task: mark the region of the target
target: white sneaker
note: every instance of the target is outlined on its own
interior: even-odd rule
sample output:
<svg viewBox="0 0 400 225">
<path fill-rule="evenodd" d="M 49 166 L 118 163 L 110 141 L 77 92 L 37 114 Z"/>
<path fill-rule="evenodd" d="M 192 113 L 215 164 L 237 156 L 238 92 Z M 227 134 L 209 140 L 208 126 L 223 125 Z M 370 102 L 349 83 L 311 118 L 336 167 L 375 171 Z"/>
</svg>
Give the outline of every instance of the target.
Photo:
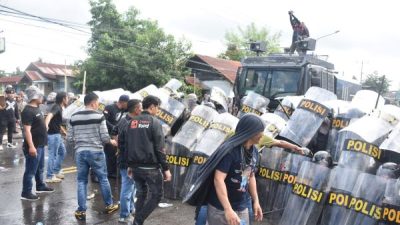
<svg viewBox="0 0 400 225">
<path fill-rule="evenodd" d="M 47 183 L 58 183 L 62 181 L 62 180 L 58 178 L 57 178 L 54 174 L 52 178 L 48 178 L 44 181 Z"/>
<path fill-rule="evenodd" d="M 11 148 L 14 149 L 17 147 L 11 143 L 7 143 L 7 148 Z"/>
</svg>

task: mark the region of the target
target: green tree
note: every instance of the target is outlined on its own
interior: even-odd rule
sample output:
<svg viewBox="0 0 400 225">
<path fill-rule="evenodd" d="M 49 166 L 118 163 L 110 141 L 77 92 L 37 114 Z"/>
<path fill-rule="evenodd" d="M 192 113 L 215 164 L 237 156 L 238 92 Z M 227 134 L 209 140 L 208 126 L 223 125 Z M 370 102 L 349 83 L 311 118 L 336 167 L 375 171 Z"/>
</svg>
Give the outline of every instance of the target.
<svg viewBox="0 0 400 225">
<path fill-rule="evenodd" d="M 384 75 L 379 75 L 377 71 L 374 72 L 374 73 L 367 75 L 367 77 L 362 83 L 363 88 L 364 88 L 375 91 L 375 92 L 379 92 L 382 87 L 381 93 L 383 94 L 389 91 L 389 89 L 391 81 L 387 79 Z"/>
<path fill-rule="evenodd" d="M 226 59 L 235 60 L 239 61 L 243 58 L 247 56 L 255 56 L 256 53 L 249 51 L 249 42 L 254 41 L 261 41 L 266 43 L 267 47 L 266 55 L 267 54 L 280 52 L 279 45 L 281 34 L 280 32 L 276 33 L 272 33 L 270 30 L 265 27 L 258 28 L 255 23 L 251 23 L 244 28 L 240 27 L 237 28 L 237 31 L 230 31 L 226 32 L 225 37 L 225 41 L 227 46 L 227 50 L 223 53 L 221 53 L 218 57 Z"/>
<path fill-rule="evenodd" d="M 91 27 L 92 35 L 88 43 L 87 49 L 89 57 L 85 61 L 76 63 L 80 69 L 79 81 L 75 83 L 78 89 L 82 87 L 83 73 L 87 70 L 87 81 L 86 85 L 88 91 L 97 90 L 102 90 L 116 88 L 123 88 L 131 91 L 135 91 L 150 84 L 154 84 L 158 86 L 165 83 L 171 78 L 182 80 L 185 74 L 185 61 L 190 55 L 191 44 L 184 40 L 176 41 L 172 35 L 167 35 L 158 25 L 156 21 L 147 20 L 139 18 L 139 11 L 132 7 L 125 14 L 120 14 L 111 0 L 100 0 L 98 1 L 90 0 L 92 19 L 89 23 Z"/>
</svg>

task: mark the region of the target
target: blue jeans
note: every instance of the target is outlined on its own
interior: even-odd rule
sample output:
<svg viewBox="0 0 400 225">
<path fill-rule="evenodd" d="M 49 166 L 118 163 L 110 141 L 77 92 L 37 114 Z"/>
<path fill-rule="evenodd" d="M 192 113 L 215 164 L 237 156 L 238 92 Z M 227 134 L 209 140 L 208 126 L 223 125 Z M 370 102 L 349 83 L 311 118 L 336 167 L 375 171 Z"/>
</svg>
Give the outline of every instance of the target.
<svg viewBox="0 0 400 225">
<path fill-rule="evenodd" d="M 124 218 L 128 217 L 131 212 L 135 211 L 134 202 L 134 197 L 136 193 L 136 191 L 135 184 L 133 179 L 128 177 L 127 169 L 122 169 L 121 167 L 120 171 L 121 177 L 121 183 L 120 204 L 120 218 Z"/>
<path fill-rule="evenodd" d="M 47 178 L 51 178 L 54 174 L 58 174 L 61 170 L 61 165 L 65 157 L 66 150 L 65 147 L 61 134 L 49 134 L 48 137 L 48 159 L 47 174 Z"/>
<path fill-rule="evenodd" d="M 106 165 L 105 156 L 103 151 L 99 152 L 95 151 L 84 150 L 76 153 L 76 162 L 78 171 L 77 178 L 77 185 L 78 207 L 78 211 L 86 211 L 87 207 L 86 208 L 87 188 L 89 168 L 91 168 L 98 178 L 104 202 L 106 206 L 113 204 L 112 194 L 109 182 L 107 176 L 107 170 Z"/>
<path fill-rule="evenodd" d="M 206 205 L 202 205 L 204 206 L 201 206 L 197 214 L 195 225 L 206 225 L 207 221 L 207 216 L 208 206 Z"/>
<path fill-rule="evenodd" d="M 23 184 L 22 195 L 24 195 L 32 193 L 32 187 L 33 185 L 32 178 L 35 177 L 36 185 L 36 190 L 39 190 L 46 187 L 46 186 L 43 179 L 44 165 L 44 147 L 39 147 L 35 149 L 37 150 L 37 155 L 36 157 L 30 156 L 27 149 L 24 151 L 25 157 L 25 171 L 23 177 Z"/>
</svg>

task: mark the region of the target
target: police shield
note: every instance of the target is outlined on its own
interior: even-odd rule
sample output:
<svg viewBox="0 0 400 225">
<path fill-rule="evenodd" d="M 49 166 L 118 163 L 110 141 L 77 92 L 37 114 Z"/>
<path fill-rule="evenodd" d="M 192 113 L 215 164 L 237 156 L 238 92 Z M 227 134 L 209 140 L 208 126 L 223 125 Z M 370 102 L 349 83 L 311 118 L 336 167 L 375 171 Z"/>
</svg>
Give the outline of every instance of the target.
<svg viewBox="0 0 400 225">
<path fill-rule="evenodd" d="M 225 93 L 222 89 L 217 87 L 213 87 L 211 91 L 210 100 L 213 101 L 219 105 L 222 106 L 225 112 L 228 112 L 228 98 Z"/>
<path fill-rule="evenodd" d="M 330 188 L 326 202 L 323 212 L 321 222 L 320 224 L 327 225 L 332 225 L 345 224 L 348 212 L 348 208 L 345 206 L 349 204 L 344 202 L 348 201 L 351 197 L 351 193 L 356 183 L 358 177 L 361 173 L 360 171 L 342 167 L 343 166 L 338 166 L 333 169 L 329 178 L 329 184 Z"/>
<path fill-rule="evenodd" d="M 185 109 L 185 105 L 177 100 L 170 97 L 170 96 L 163 92 L 159 92 L 158 95 L 161 101 L 161 104 L 159 110 L 156 115 L 157 118 L 161 121 L 164 134 L 166 137 L 170 132 L 172 127 L 180 116 L 182 115 Z"/>
<path fill-rule="evenodd" d="M 169 80 L 161 89 L 160 87 L 160 91 L 162 91 L 170 96 L 175 95 L 177 94 L 177 90 L 182 86 L 182 82 L 179 81 L 179 80 L 172 78 L 174 79 Z"/>
<path fill-rule="evenodd" d="M 278 106 L 274 112 L 274 114 L 278 115 L 279 116 L 286 121 L 289 120 L 293 113 L 296 108 L 300 102 L 304 97 L 305 96 L 287 96 L 283 98 L 282 102 Z"/>
<path fill-rule="evenodd" d="M 178 199 L 185 179 L 186 173 L 190 164 L 190 152 L 194 147 L 196 143 L 199 139 L 204 130 L 208 128 L 211 122 L 218 114 L 216 111 L 211 108 L 206 106 L 200 105 L 193 110 L 191 115 L 188 121 L 187 121 L 173 138 L 171 147 L 166 149 L 167 151 L 167 161 L 170 165 L 170 169 L 172 174 L 172 181 L 165 184 L 165 197 L 172 199 Z"/>
<path fill-rule="evenodd" d="M 400 224 L 400 180 L 398 179 L 390 179 L 387 183 L 383 201 L 382 204 L 382 209 L 381 220 L 378 225 L 396 224 Z"/>
<path fill-rule="evenodd" d="M 74 113 L 83 110 L 85 108 L 84 103 L 84 96 L 81 96 L 71 104 L 64 109 L 62 113 L 63 119 L 68 121 Z"/>
<path fill-rule="evenodd" d="M 265 122 L 265 126 L 264 135 L 275 138 L 280 132 L 286 125 L 286 121 L 279 116 L 275 114 L 271 113 L 266 113 L 261 116 L 261 119 Z"/>
<path fill-rule="evenodd" d="M 185 196 L 189 190 L 194 181 L 195 181 L 198 169 L 219 146 L 223 143 L 225 139 L 235 131 L 237 124 L 239 120 L 235 117 L 228 113 L 224 113 L 217 115 L 211 123 L 209 127 L 202 135 L 199 139 L 194 149 L 190 154 L 191 162 L 185 179 L 184 186 L 182 190 L 181 196 Z"/>
<path fill-rule="evenodd" d="M 248 92 L 247 96 L 243 97 L 240 112 L 239 110 L 238 116 L 239 118 L 243 115 L 247 113 L 253 113 L 260 116 L 267 111 L 267 107 L 269 103 L 269 99 L 268 99 L 263 96 L 256 93 L 252 91 Z"/>
<path fill-rule="evenodd" d="M 344 101 L 340 100 L 330 101 L 326 102 L 327 106 L 331 109 L 332 113 L 332 117 L 329 131 L 327 145 L 327 149 L 331 154 L 335 162 L 337 162 L 339 158 L 337 152 L 336 153 L 338 141 L 339 131 L 345 128 L 355 121 L 359 118 L 365 115 L 360 109 L 352 107 L 349 102 Z"/>
<path fill-rule="evenodd" d="M 149 85 L 132 94 L 129 95 L 131 100 L 132 99 L 142 100 L 146 97 L 150 95 L 157 96 L 158 96 L 159 90 L 155 85 L 151 84 L 152 85 Z"/>
<path fill-rule="evenodd" d="M 389 135 L 387 139 L 386 138 L 380 146 L 380 150 L 384 150 L 384 157 L 383 161 L 392 162 L 396 162 L 394 163 L 400 164 L 400 122 L 395 128 Z"/>
<path fill-rule="evenodd" d="M 279 224 L 282 225 L 316 225 L 324 205 L 328 188 L 328 178 L 330 173 L 330 169 L 324 165 L 311 162 L 304 162 L 301 167 L 295 183 L 294 183 L 289 200 Z"/>
<path fill-rule="evenodd" d="M 379 94 L 375 92 L 370 90 L 359 90 L 354 96 L 351 102 L 352 106 L 359 109 L 365 113 L 370 113 L 375 107 L 379 96 L 379 100 L 376 108 L 380 108 L 384 105 L 385 101 L 383 97 L 378 95 Z"/>
<path fill-rule="evenodd" d="M 364 172 L 369 170 L 374 167 L 376 168 L 382 160 L 384 156 L 383 152 L 378 146 L 384 141 L 387 136 L 394 128 L 398 123 L 400 115 L 400 108 L 392 105 L 384 105 L 380 110 L 376 110 L 372 113 L 361 118 L 339 132 L 338 149 L 337 151 L 340 155 L 338 163 L 344 167 L 356 169 Z"/>
<path fill-rule="evenodd" d="M 376 224 L 381 219 L 382 213 L 382 209 L 381 205 L 384 195 L 388 179 L 383 177 L 378 176 L 365 173 L 362 173 L 358 178 L 356 183 L 351 194 L 351 197 L 344 201 L 344 203 L 349 210 L 347 211 L 349 212 L 346 219 L 345 225 L 372 225 Z"/>
<path fill-rule="evenodd" d="M 335 94 L 324 89 L 316 87 L 311 87 L 307 92 L 303 100 L 299 104 L 285 127 L 279 135 L 284 138 L 292 141 L 300 146 L 307 146 L 310 142 L 313 137 L 320 127 L 322 123 L 327 116 L 329 112 L 329 108 L 325 105 L 323 103 L 330 100 L 334 100 L 337 98 Z"/>
</svg>

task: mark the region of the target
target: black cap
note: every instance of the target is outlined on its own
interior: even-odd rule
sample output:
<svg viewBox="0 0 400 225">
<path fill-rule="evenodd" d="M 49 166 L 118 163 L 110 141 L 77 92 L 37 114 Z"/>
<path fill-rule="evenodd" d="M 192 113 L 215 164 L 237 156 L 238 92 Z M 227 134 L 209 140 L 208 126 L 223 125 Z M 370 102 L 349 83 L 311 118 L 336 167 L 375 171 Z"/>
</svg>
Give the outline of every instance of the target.
<svg viewBox="0 0 400 225">
<path fill-rule="evenodd" d="M 127 95 L 121 95 L 119 98 L 119 102 L 128 102 L 129 100 L 129 96 Z"/>
</svg>

